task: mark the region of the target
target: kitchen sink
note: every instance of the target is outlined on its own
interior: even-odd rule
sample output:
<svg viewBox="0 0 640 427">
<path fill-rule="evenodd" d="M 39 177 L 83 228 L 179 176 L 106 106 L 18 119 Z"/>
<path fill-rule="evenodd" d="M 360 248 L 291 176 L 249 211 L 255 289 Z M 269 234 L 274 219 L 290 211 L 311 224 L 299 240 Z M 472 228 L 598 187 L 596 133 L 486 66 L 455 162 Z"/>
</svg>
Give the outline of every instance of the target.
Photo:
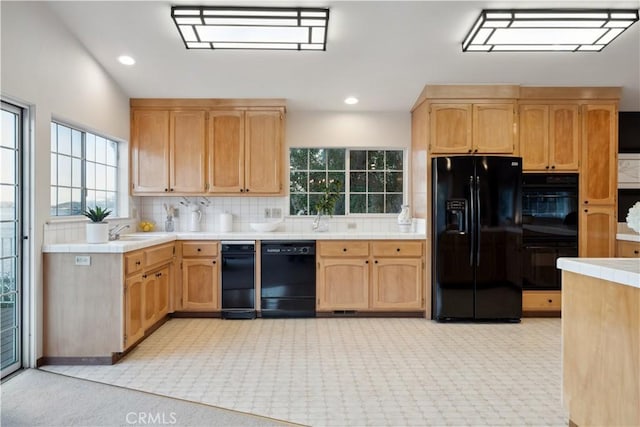
<svg viewBox="0 0 640 427">
<path fill-rule="evenodd" d="M 165 237 L 167 236 L 167 234 L 161 233 L 133 233 L 131 234 L 126 234 L 120 235 L 118 240 L 123 241 L 135 241 L 146 240 Z"/>
</svg>

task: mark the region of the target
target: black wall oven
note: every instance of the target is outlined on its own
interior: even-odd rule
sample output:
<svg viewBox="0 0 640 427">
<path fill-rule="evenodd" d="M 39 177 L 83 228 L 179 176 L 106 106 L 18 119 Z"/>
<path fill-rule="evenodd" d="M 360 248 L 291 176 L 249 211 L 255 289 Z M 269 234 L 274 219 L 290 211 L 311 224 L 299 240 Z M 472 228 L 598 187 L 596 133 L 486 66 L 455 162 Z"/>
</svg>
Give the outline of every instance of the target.
<svg viewBox="0 0 640 427">
<path fill-rule="evenodd" d="M 522 240 L 523 267 L 523 290 L 561 290 L 561 277 L 560 272 L 556 267 L 556 260 L 560 257 L 578 257 L 578 174 L 542 174 L 523 174 L 522 196 L 523 194 L 522 212 L 523 234 Z"/>
</svg>

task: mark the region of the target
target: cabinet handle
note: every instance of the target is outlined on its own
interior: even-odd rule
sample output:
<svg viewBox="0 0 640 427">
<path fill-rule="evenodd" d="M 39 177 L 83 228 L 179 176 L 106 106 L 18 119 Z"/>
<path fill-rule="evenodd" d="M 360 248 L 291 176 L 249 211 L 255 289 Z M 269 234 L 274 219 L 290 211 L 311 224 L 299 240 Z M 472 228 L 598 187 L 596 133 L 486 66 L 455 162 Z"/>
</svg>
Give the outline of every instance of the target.
<svg viewBox="0 0 640 427">
<path fill-rule="evenodd" d="M 216 264 L 216 261 L 214 260 L 213 259 L 212 264 Z"/>
<path fill-rule="evenodd" d="M 172 188 L 171 187 L 169 191 L 172 192 L 175 190 Z"/>
<path fill-rule="evenodd" d="M 549 168 L 548 164 L 546 167 L 545 165 L 545 169 L 549 169 Z"/>
<path fill-rule="evenodd" d="M 588 209 L 584 209 L 584 212 L 587 213 L 588 213 Z"/>
<path fill-rule="evenodd" d="M 474 153 L 477 153 L 478 151 L 477 147 L 474 151 Z"/>
<path fill-rule="evenodd" d="M 548 299 L 548 303 L 552 303 L 553 302 L 552 299 Z"/>
<path fill-rule="evenodd" d="M 135 262 L 135 265 L 139 265 L 137 266 L 141 265 L 141 260 L 140 262 L 139 260 Z"/>
<path fill-rule="evenodd" d="M 375 260 L 374 263 L 377 264 L 378 264 L 378 260 Z"/>
<path fill-rule="evenodd" d="M 155 276 L 156 277 L 158 278 L 162 276 L 162 273 L 156 273 Z"/>
<path fill-rule="evenodd" d="M 244 192 L 244 189 L 240 189 L 240 192 Z"/>
<path fill-rule="evenodd" d="M 245 189 L 246 193 L 247 192 L 251 191 L 249 189 Z"/>
<path fill-rule="evenodd" d="M 588 204 L 589 202 L 590 201 L 586 200 L 585 199 L 584 204 Z"/>
<path fill-rule="evenodd" d="M 197 248 L 197 252 L 201 252 L 201 248 Z"/>
<path fill-rule="evenodd" d="M 343 248 L 343 252 L 347 252 L 347 248 Z"/>
<path fill-rule="evenodd" d="M 555 169 L 555 165 L 553 165 L 552 164 L 551 169 Z"/>
<path fill-rule="evenodd" d="M 370 262 L 367 260 L 365 260 L 365 264 L 368 264 Z"/>
<path fill-rule="evenodd" d="M 397 252 L 401 252 L 399 251 L 402 249 L 398 248 L 396 250 Z"/>
<path fill-rule="evenodd" d="M 143 276 L 142 274 L 142 278 L 145 279 L 148 277 L 145 273 Z"/>
<path fill-rule="evenodd" d="M 472 149 L 470 149 L 469 148 L 468 153 L 472 153 Z"/>
<path fill-rule="evenodd" d="M 633 253 L 637 255 L 640 254 L 640 251 L 638 250 L 634 250 L 634 252 Z"/>
<path fill-rule="evenodd" d="M 166 188 L 165 187 L 164 192 L 168 192 L 168 188 Z"/>
</svg>

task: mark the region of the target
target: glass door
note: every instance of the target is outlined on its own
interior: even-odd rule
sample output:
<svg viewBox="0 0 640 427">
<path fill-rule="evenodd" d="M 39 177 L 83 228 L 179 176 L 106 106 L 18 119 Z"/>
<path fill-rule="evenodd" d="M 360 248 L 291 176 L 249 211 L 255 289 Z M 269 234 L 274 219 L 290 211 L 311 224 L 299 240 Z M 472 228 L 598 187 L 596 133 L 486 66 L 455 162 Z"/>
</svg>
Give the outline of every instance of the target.
<svg viewBox="0 0 640 427">
<path fill-rule="evenodd" d="M 2 102 L 1 118 L 0 161 L 0 351 L 1 373 L 2 377 L 22 367 L 21 332 L 22 324 L 21 319 L 22 287 L 22 242 L 21 238 L 22 222 L 22 192 L 21 188 L 22 164 L 21 160 L 23 119 L 22 114 L 22 109 L 11 104 Z"/>
</svg>

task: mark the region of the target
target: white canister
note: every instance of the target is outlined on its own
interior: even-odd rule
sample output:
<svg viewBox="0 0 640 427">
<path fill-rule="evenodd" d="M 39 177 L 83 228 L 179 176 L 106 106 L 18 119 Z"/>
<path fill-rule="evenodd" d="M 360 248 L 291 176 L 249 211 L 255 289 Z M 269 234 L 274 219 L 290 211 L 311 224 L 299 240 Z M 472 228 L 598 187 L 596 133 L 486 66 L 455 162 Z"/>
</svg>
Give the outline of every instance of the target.
<svg viewBox="0 0 640 427">
<path fill-rule="evenodd" d="M 233 218 L 232 214 L 226 212 L 220 214 L 220 219 L 219 217 L 220 225 L 220 232 L 226 233 L 231 232 L 232 232 L 233 224 Z"/>
<path fill-rule="evenodd" d="M 194 205 L 191 209 L 190 219 L 189 224 L 189 231 L 194 232 L 199 232 L 200 230 L 200 224 L 202 216 L 202 214 L 198 206 Z"/>
</svg>

